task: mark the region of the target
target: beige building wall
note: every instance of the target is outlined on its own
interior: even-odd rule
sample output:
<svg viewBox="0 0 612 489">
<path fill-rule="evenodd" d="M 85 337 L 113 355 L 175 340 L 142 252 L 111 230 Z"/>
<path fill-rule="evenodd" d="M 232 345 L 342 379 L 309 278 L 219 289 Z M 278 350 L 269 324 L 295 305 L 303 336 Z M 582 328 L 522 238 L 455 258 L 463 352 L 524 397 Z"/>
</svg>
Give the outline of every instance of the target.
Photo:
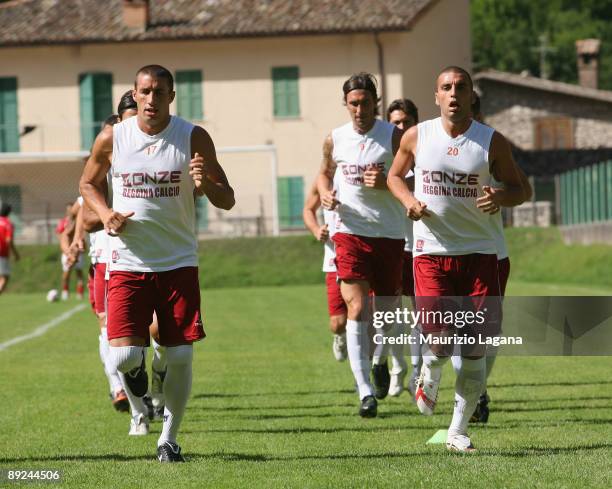
<svg viewBox="0 0 612 489">
<path fill-rule="evenodd" d="M 162 64 L 171 70 L 200 69 L 203 74 L 203 121 L 197 121 L 209 131 L 217 147 L 259 145 L 271 143 L 277 146 L 278 176 L 302 176 L 307 190 L 319 167 L 322 141 L 331 129 L 348 121 L 348 115 L 342 103 L 342 84 L 351 73 L 368 70 L 380 78 L 375 34 L 356 34 L 225 40 L 183 41 L 0 49 L 0 76 L 16 76 L 18 80 L 18 109 L 20 126 L 35 125 L 37 129 L 21 139 L 21 151 L 76 151 L 80 150 L 78 76 L 87 72 L 109 72 L 113 74 L 113 96 L 115 105 L 123 93 L 132 87 L 135 70 L 141 66 L 150 63 Z M 404 95 L 412 98 L 419 107 L 422 120 L 436 114 L 432 93 L 433 81 L 440 68 L 447 64 L 470 65 L 469 0 L 441 0 L 421 16 L 411 32 L 379 34 L 384 49 L 387 102 Z M 219 155 L 237 190 L 237 207 L 225 215 L 239 220 L 259 213 L 263 206 L 266 217 L 272 213 L 271 155 L 247 153 L 240 155 Z M 291 119 L 274 119 L 271 69 L 276 66 L 299 66 L 300 117 Z M 76 182 L 66 180 L 65 185 L 76 188 Z"/>
</svg>

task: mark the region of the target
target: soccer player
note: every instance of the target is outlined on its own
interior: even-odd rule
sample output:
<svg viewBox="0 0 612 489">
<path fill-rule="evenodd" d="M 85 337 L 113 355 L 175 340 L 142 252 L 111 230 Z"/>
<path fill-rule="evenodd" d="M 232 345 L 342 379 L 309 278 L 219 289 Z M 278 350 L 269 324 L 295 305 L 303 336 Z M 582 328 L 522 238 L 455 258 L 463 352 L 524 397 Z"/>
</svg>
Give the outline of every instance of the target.
<svg viewBox="0 0 612 489">
<path fill-rule="evenodd" d="M 401 268 L 405 234 L 405 215 L 402 208 L 389 191 L 386 184 L 386 176 L 401 137 L 401 132 L 393 125 L 376 118 L 379 102 L 375 78 L 369 73 L 359 73 L 346 80 L 343 86 L 344 101 L 350 117 L 350 122 L 333 130 L 325 139 L 323 147 L 323 160 L 317 183 L 318 190 L 323 207 L 329 210 L 337 210 L 338 220 L 333 240 L 335 244 L 337 275 L 341 283 L 341 294 L 348 307 L 346 333 L 349 362 L 356 382 L 361 403 L 359 413 L 363 417 L 377 416 L 377 402 L 370 379 L 370 337 L 368 329 L 370 323 L 368 294 L 371 288 L 376 297 L 376 307 L 381 310 L 397 307 L 401 292 Z M 375 352 L 373 359 L 375 373 L 381 375 L 376 380 L 378 397 L 386 397 L 389 387 L 389 376 L 386 357 Z M 336 172 L 337 190 L 332 187 Z"/>
<path fill-rule="evenodd" d="M 342 296 L 337 278 L 335 259 L 335 248 L 332 239 L 335 229 L 336 212 L 323 209 L 324 225 L 319 225 L 316 214 L 321 204 L 315 181 L 308 193 L 303 210 L 303 218 L 306 226 L 317 240 L 324 243 L 323 271 L 326 275 L 326 284 L 328 303 L 328 309 L 330 321 L 329 325 L 334 337 L 332 345 L 334 356 L 337 361 L 344 361 L 347 357 L 346 334 L 347 308 Z"/>
<path fill-rule="evenodd" d="M 77 231 L 91 231 L 90 236 L 92 254 L 92 261 L 95 265 L 93 277 L 95 300 L 101 327 L 100 342 L 100 355 L 111 384 L 111 396 L 114 406 L 119 410 L 123 410 L 128 403 L 132 416 L 130 424 L 129 436 L 140 436 L 149 434 L 149 427 L 147 419 L 162 418 L 164 409 L 163 388 L 163 380 L 166 372 L 165 357 L 165 348 L 158 343 L 159 339 L 155 313 L 149 329 L 151 335 L 154 351 L 152 366 L 152 381 L 151 392 L 141 398 L 133 395 L 127 386 L 124 391 L 120 380 L 118 387 L 115 381 L 115 376 L 119 378 L 116 369 L 107 362 L 109 347 L 106 324 L 106 267 L 110 253 L 108 249 L 108 236 L 97 216 L 86 205 L 81 207 L 77 223 L 80 217 L 82 226 L 77 226 Z M 109 116 L 103 126 L 110 126 L 137 115 L 137 106 L 132 94 L 132 90 L 128 90 L 122 96 L 117 108 L 118 115 Z M 77 253 L 83 250 L 81 243 L 82 239 L 77 239 L 77 232 L 71 248 Z M 108 185 L 105 181 L 104 192 L 108 196 Z"/>
<path fill-rule="evenodd" d="M 414 222 L 414 270 L 417 307 L 427 313 L 444 311 L 445 301 L 441 297 L 469 297 L 477 312 L 484 311 L 484 307 L 492 308 L 486 314 L 486 335 L 497 335 L 500 317 L 497 258 L 490 217 L 501 206 L 515 206 L 525 201 L 529 191 L 522 182 L 508 142 L 501 134 L 471 118 L 473 86 L 469 72 L 457 66 L 449 66 L 441 71 L 436 81 L 435 100 L 440 109 L 440 117 L 419 124 L 405 132 L 388 177 L 389 188 L 405 207 L 408 215 Z M 447 448 L 454 451 L 469 452 L 475 449 L 467 433 L 468 422 L 484 386 L 485 364 L 482 347 L 462 350 L 462 365 L 455 384 L 455 405 L 447 439 Z M 435 409 L 442 368 L 452 352 L 452 346 L 430 341 L 428 353 L 424 357 L 416 395 L 417 405 L 422 414 L 431 415 Z M 439 340 L 453 338 L 456 327 L 439 320 L 422 321 L 423 333 Z M 412 168 L 415 174 L 415 192 L 411 192 L 403 179 Z M 465 325 L 461 331 L 473 333 L 475 329 Z M 498 182 L 499 186 L 491 186 L 491 176 Z M 493 298 L 484 306 L 486 296 Z"/>
<path fill-rule="evenodd" d="M 56 230 L 60 241 L 62 273 L 61 288 L 62 288 L 61 297 L 62 300 L 67 300 L 69 296 L 70 276 L 73 268 L 77 277 L 76 291 L 78 299 L 82 299 L 84 291 L 84 281 L 82 256 L 78 255 L 76 262 L 70 259 L 71 252 L 70 248 L 75 232 L 76 220 L 81 205 L 78 200 L 73 203 L 66 204 L 66 214 L 58 223 Z"/>
<path fill-rule="evenodd" d="M 217 207 L 228 210 L 235 204 L 234 193 L 217 159 L 213 141 L 204 129 L 170 114 L 169 107 L 175 96 L 172 74 L 161 65 L 148 65 L 137 71 L 133 94 L 139 114 L 99 133 L 81 179 L 80 190 L 88 204 L 101 220 L 110 238 L 111 257 L 107 299 L 107 324 L 111 361 L 124 376 L 129 389 L 137 396 L 144 396 L 149 383 L 144 368 L 144 348 L 149 341 L 149 326 L 154 311 L 158 318 L 160 343 L 166 347 L 167 372 L 164 381 L 165 413 L 162 431 L 157 444 L 157 458 L 162 462 L 183 462 L 184 458 L 176 439 L 190 393 L 192 376 L 193 343 L 205 337 L 200 310 L 200 299 L 194 197 L 206 195 L 209 201 Z M 108 208 L 102 186 L 110 168 L 112 177 L 113 207 Z"/>
<path fill-rule="evenodd" d="M 12 208 L 8 203 L 2 203 L 0 210 L 0 294 L 4 291 L 8 283 L 10 277 L 11 271 L 9 260 L 11 254 L 14 256 L 15 260 L 19 260 L 20 256 L 14 244 L 14 226 L 12 222 L 9 218 Z"/>
<path fill-rule="evenodd" d="M 504 296 L 510 272 L 510 260 L 504 234 L 503 222 L 501 213 L 494 213 L 491 217 L 498 261 L 498 270 L 501 296 Z M 487 345 L 486 352 L 486 366 L 485 383 L 483 391 L 479 399 L 475 410 L 470 419 L 470 422 L 478 422 L 487 423 L 489 418 L 490 411 L 489 406 L 490 399 L 487 392 L 487 382 L 495 362 L 499 346 L 491 345 Z M 484 124 L 483 115 L 481 111 L 480 98 L 477 93 L 473 93 L 472 118 L 477 121 Z M 517 166 L 522 183 L 527 193 L 526 200 L 531 200 L 531 189 L 527 178 L 521 168 Z M 453 355 L 452 360 L 454 369 L 457 373 L 461 368 L 462 359 L 460 355 Z"/>
<path fill-rule="evenodd" d="M 403 98 L 392 101 L 386 112 L 386 120 L 393 124 L 403 133 L 419 122 L 418 109 L 410 99 Z M 394 397 L 400 395 L 404 389 L 404 380 L 407 373 L 407 366 L 404 356 L 404 345 L 398 342 L 390 347 L 391 361 L 389 395 Z M 412 246 L 413 242 L 412 231 L 412 221 L 408 220 L 406 227 L 406 234 L 402 268 L 402 294 L 414 301 L 414 286 L 412 266 Z M 420 368 L 420 343 L 411 344 L 411 351 L 412 375 L 408 387 L 413 396 L 413 387 Z M 405 333 L 405 324 L 398 322 L 396 333 L 399 337 Z M 407 177 L 407 184 L 414 189 L 414 177 L 411 171 Z M 412 332 L 415 339 L 419 339 L 418 329 L 414 328 Z"/>
</svg>

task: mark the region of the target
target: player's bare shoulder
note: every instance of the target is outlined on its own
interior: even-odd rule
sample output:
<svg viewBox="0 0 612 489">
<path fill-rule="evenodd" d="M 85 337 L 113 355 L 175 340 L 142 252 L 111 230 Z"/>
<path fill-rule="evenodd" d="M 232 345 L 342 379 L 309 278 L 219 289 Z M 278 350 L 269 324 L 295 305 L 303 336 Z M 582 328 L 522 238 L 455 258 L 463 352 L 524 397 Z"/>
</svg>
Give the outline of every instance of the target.
<svg viewBox="0 0 612 489">
<path fill-rule="evenodd" d="M 195 152 L 204 153 L 210 157 L 216 154 L 215 150 L 214 143 L 210 135 L 205 129 L 198 125 L 194 125 L 191 134 L 191 148 L 192 156 Z"/>
</svg>

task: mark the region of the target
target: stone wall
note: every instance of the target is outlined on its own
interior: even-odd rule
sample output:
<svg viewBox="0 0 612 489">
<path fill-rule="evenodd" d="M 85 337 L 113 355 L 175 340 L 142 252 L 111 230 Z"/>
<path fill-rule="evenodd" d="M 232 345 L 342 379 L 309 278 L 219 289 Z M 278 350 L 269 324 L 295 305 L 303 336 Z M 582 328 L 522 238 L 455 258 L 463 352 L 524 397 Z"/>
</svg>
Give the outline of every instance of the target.
<svg viewBox="0 0 612 489">
<path fill-rule="evenodd" d="M 483 79 L 478 81 L 478 86 L 482 94 L 481 99 L 482 111 L 485 117 L 485 122 L 504 134 L 512 143 L 524 150 L 535 149 L 535 133 L 534 118 L 556 116 L 570 117 L 573 121 L 574 148 L 587 148 L 612 147 L 612 103 L 561 94 Z"/>
</svg>

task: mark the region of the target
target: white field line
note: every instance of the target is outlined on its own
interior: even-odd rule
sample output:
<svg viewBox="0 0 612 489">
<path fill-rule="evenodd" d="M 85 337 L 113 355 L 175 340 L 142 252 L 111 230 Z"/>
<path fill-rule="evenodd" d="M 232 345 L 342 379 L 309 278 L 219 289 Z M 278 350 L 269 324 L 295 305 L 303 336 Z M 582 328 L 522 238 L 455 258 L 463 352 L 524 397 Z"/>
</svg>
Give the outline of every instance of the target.
<svg viewBox="0 0 612 489">
<path fill-rule="evenodd" d="M 86 308 L 86 304 L 81 304 L 42 325 L 38 327 L 33 331 L 31 333 L 13 338 L 0 344 L 0 351 L 5 350 L 14 345 L 43 335 L 49 330 L 57 326 L 75 314 Z"/>
</svg>

